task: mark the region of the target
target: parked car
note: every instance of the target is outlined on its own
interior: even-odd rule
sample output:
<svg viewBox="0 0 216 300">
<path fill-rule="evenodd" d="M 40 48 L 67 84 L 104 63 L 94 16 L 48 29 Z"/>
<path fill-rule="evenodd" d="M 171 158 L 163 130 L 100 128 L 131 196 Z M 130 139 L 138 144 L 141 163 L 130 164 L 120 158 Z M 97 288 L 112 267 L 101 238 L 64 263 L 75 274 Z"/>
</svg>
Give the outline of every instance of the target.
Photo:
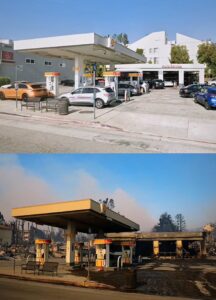
<svg viewBox="0 0 216 300">
<path fill-rule="evenodd" d="M 63 99 L 68 101 L 69 105 L 86 105 L 90 104 L 93 105 L 94 103 L 94 88 L 92 87 L 81 87 L 69 93 L 66 93 L 59 96 L 59 100 Z M 96 87 L 95 90 L 96 99 L 95 100 L 95 104 L 96 108 L 100 109 L 104 107 L 105 105 L 109 105 L 112 101 L 116 100 L 115 94 L 113 90 L 109 87 L 102 88 L 100 87 Z"/>
<path fill-rule="evenodd" d="M 19 100 L 25 100 L 29 98 L 39 97 L 44 98 L 49 97 L 53 97 L 53 94 L 48 91 L 43 85 L 44 84 L 34 83 L 18 83 L 17 98 Z M 11 85 L 5 88 L 0 88 L 0 98 L 1 100 L 10 99 L 16 99 L 16 93 L 15 84 L 11 84 Z"/>
<path fill-rule="evenodd" d="M 216 86 L 216 78 L 213 79 L 212 78 L 209 82 L 208 80 L 208 85 L 211 86 Z"/>
<path fill-rule="evenodd" d="M 164 89 L 164 81 L 159 79 L 154 79 L 149 81 L 148 82 L 151 90 L 152 89 Z"/>
<path fill-rule="evenodd" d="M 194 102 L 197 103 L 199 103 L 205 106 L 206 109 L 208 110 L 212 108 L 216 108 L 216 88 L 210 87 L 205 87 L 201 89 L 201 91 L 196 93 L 194 98 Z"/>
<path fill-rule="evenodd" d="M 200 91 L 201 91 L 202 88 L 206 86 L 202 84 L 192 84 L 190 85 L 189 85 L 185 87 L 180 88 L 179 93 L 180 96 L 183 97 L 189 97 L 193 98 L 196 93 Z"/>
<path fill-rule="evenodd" d="M 118 95 L 120 96 L 124 96 L 125 94 L 125 90 L 130 90 L 130 96 L 134 96 L 139 94 L 139 92 L 137 88 L 132 85 L 124 83 L 119 83 L 118 88 Z"/>
<path fill-rule="evenodd" d="M 64 79 L 66 80 L 61 80 L 60 84 L 64 86 L 74 86 L 74 80 L 70 79 Z"/>
<path fill-rule="evenodd" d="M 174 82 L 172 81 L 167 81 L 169 80 L 165 81 L 167 80 L 164 81 L 164 86 L 167 87 L 174 87 Z"/>
</svg>

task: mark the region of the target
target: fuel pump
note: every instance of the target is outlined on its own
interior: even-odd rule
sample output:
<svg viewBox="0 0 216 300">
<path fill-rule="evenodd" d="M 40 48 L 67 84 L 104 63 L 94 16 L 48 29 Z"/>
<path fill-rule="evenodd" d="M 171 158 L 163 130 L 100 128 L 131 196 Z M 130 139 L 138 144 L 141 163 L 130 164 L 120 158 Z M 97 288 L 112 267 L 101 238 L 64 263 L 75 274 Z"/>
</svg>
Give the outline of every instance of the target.
<svg viewBox="0 0 216 300">
<path fill-rule="evenodd" d="M 37 239 L 35 240 L 36 252 L 36 262 L 37 262 L 41 265 L 43 265 L 47 260 L 48 262 L 49 254 L 49 245 L 51 244 L 51 240 L 41 239 Z"/>
<path fill-rule="evenodd" d="M 74 256 L 75 254 L 74 259 L 75 265 L 82 265 L 83 259 L 83 249 L 84 243 L 79 242 L 79 243 L 77 242 L 75 243 Z"/>
<path fill-rule="evenodd" d="M 120 77 L 121 73 L 119 72 L 114 71 L 110 71 L 108 72 L 104 72 L 103 75 L 105 79 L 105 84 L 106 88 L 108 86 L 113 89 L 113 90 L 115 93 L 116 99 L 118 99 L 118 77 Z"/>
<path fill-rule="evenodd" d="M 93 241 L 96 249 L 96 266 L 99 270 L 103 270 L 105 267 L 109 267 L 110 265 L 110 245 L 112 242 L 112 240 L 110 239 L 97 239 Z"/>
<path fill-rule="evenodd" d="M 143 75 L 140 73 L 129 73 L 130 81 L 131 84 L 134 85 L 134 81 L 137 89 L 138 89 L 138 93 L 142 92 L 141 91 L 140 81 Z M 133 79 L 136 78 L 135 82 Z"/>
<path fill-rule="evenodd" d="M 59 83 L 58 81 L 60 74 L 59 72 L 45 72 L 44 76 L 46 77 L 46 86 L 47 90 L 55 96 L 58 96 L 58 87 Z"/>
<path fill-rule="evenodd" d="M 133 256 L 135 247 L 135 243 L 132 241 L 124 241 L 126 242 L 121 242 L 122 250 L 122 265 L 131 265 L 133 262 Z"/>
</svg>

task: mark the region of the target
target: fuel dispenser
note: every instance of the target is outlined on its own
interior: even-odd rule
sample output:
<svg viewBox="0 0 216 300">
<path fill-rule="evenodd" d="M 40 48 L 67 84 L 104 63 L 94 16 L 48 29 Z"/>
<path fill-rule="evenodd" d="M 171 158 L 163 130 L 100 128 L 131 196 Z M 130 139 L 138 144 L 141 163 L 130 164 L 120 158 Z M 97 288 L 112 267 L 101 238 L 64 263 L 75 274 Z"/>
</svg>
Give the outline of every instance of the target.
<svg viewBox="0 0 216 300">
<path fill-rule="evenodd" d="M 75 265 L 82 265 L 83 259 L 83 249 L 84 243 L 78 242 L 75 243 L 74 254 L 74 261 Z"/>
<path fill-rule="evenodd" d="M 128 241 L 124 241 L 126 242 L 121 242 L 122 250 L 122 257 L 121 262 L 122 266 L 125 265 L 131 265 L 133 262 L 133 256 L 136 244 L 134 243 L 136 242 Z"/>
<path fill-rule="evenodd" d="M 104 72 L 103 75 L 105 79 L 105 84 L 106 88 L 108 86 L 113 89 L 113 90 L 115 93 L 116 99 L 118 99 L 118 77 L 120 77 L 121 73 L 119 72 L 114 71 L 110 71 L 108 72 Z"/>
<path fill-rule="evenodd" d="M 49 254 L 49 245 L 51 244 L 51 240 L 43 239 L 37 239 L 35 240 L 36 252 L 36 262 L 37 262 L 41 265 L 43 265 L 47 260 L 48 262 Z"/>
<path fill-rule="evenodd" d="M 112 240 L 110 239 L 97 239 L 93 241 L 96 249 L 96 266 L 99 270 L 103 270 L 105 268 L 110 266 L 110 245 L 112 242 Z"/>
<path fill-rule="evenodd" d="M 55 96 L 58 96 L 59 90 L 58 92 L 59 79 L 60 73 L 58 72 L 45 72 L 44 76 L 46 77 L 46 86 L 47 90 Z"/>
<path fill-rule="evenodd" d="M 141 93 L 141 87 L 140 82 L 143 76 L 141 73 L 129 73 L 130 81 L 131 84 L 136 86 L 136 89 L 137 87 L 139 93 Z"/>
</svg>

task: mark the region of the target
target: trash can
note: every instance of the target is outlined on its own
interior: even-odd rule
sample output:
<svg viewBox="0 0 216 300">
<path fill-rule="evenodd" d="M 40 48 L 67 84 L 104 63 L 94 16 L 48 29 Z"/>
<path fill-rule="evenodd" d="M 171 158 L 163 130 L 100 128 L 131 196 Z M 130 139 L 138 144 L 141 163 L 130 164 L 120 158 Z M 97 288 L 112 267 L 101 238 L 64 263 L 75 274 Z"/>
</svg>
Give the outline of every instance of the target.
<svg viewBox="0 0 216 300">
<path fill-rule="evenodd" d="M 125 281 L 126 285 L 125 288 L 128 289 L 135 289 L 137 286 L 137 270 L 135 269 L 128 269 L 127 271 L 126 269 L 125 277 Z"/>
<path fill-rule="evenodd" d="M 58 105 L 58 109 L 59 115 L 68 115 L 69 111 L 69 108 L 68 101 L 63 99 L 61 100 L 59 100 Z"/>
</svg>

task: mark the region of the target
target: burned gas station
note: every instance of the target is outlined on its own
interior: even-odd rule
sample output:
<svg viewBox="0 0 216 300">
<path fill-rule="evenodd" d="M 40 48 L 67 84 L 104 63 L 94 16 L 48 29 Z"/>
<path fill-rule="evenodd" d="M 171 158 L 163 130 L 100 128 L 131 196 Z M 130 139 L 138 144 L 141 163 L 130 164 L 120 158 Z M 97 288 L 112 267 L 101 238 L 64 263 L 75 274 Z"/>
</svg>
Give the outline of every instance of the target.
<svg viewBox="0 0 216 300">
<path fill-rule="evenodd" d="M 147 258 L 169 258 L 204 257 L 206 254 L 206 232 L 148 232 L 150 233 L 139 232 L 139 224 L 112 210 L 103 203 L 99 203 L 91 199 L 85 199 L 76 201 L 64 202 L 16 208 L 12 209 L 12 216 L 17 219 L 35 223 L 39 225 L 46 225 L 61 228 L 65 230 L 66 249 L 66 263 L 70 265 L 78 264 L 82 264 L 82 243 L 76 243 L 76 236 L 77 232 L 89 234 L 94 234 L 94 239 L 90 242 L 95 251 L 95 266 L 101 269 L 113 267 L 131 266 L 134 262 L 140 263 Z M 36 256 L 40 262 L 40 254 L 43 247 L 45 254 L 49 243 L 47 241 L 36 241 L 38 252 Z"/>
</svg>

